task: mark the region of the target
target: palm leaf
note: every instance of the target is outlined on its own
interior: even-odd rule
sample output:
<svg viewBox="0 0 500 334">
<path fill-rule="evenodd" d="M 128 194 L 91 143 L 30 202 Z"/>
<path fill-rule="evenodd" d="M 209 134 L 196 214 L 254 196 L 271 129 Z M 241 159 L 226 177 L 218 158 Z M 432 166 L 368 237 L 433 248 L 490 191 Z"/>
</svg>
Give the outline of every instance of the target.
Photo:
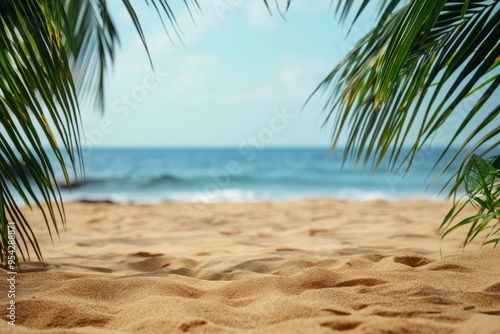
<svg viewBox="0 0 500 334">
<path fill-rule="evenodd" d="M 474 92 L 477 97 L 461 122 L 448 138 L 446 149 L 439 160 L 443 159 L 462 133 L 469 131 L 468 142 L 459 144 L 456 153 L 448 164 L 448 169 L 454 160 L 465 157 L 460 166 L 480 147 L 486 152 L 496 148 L 495 138 L 500 131 L 500 127 L 495 127 L 492 133 L 485 137 L 483 129 L 494 124 L 499 114 L 498 106 L 487 106 L 499 84 L 499 56 L 500 2 L 480 0 L 465 3 L 456 1 L 397 1 L 383 2 L 384 9 L 377 25 L 368 35 L 361 39 L 352 51 L 323 81 L 314 93 L 323 92 L 329 96 L 324 107 L 328 112 L 325 125 L 333 122 L 332 150 L 338 145 L 340 137 L 346 132 L 348 137 L 344 154 L 344 161 L 350 157 L 365 164 L 375 156 L 374 168 L 378 166 L 389 153 L 389 165 L 393 167 L 404 157 L 410 165 L 418 150 L 425 144 L 429 143 L 461 105 Z M 402 157 L 403 147 L 411 143 L 409 134 L 416 131 L 418 135 L 407 155 Z M 344 17 L 352 1 L 344 1 L 338 9 Z M 466 149 L 469 141 L 482 144 L 472 150 Z M 460 168 L 455 186 L 464 178 Z M 480 126 L 471 128 L 472 117 Z M 360 12 L 366 7 L 363 2 Z M 458 188 L 452 187 L 451 194 Z"/>
<path fill-rule="evenodd" d="M 459 162 L 458 167 L 443 189 L 448 189 L 450 197 L 454 198 L 464 183 L 468 186 L 481 184 L 474 176 L 482 175 L 478 165 L 472 168 L 468 161 L 479 161 L 474 156 L 482 157 L 498 148 L 500 129 L 498 123 L 500 107 L 494 99 L 500 82 L 500 2 L 492 0 L 449 1 L 405 0 L 380 1 L 379 19 L 374 29 L 360 40 L 349 54 L 330 72 L 312 94 L 322 93 L 328 96 L 324 108 L 328 112 L 324 125 L 333 124 L 332 151 L 339 145 L 341 136 L 347 134 L 343 160 L 351 159 L 366 166 L 369 161 L 373 161 L 372 168 L 377 168 L 387 155 L 390 168 L 410 167 L 417 153 L 426 144 L 431 143 L 436 136 L 446 137 L 445 147 L 435 166 L 453 152 L 446 162 L 441 174 Z M 464 244 L 469 242 L 488 225 L 486 221 L 496 218 L 494 214 L 483 216 L 484 210 L 492 211 L 496 204 L 493 193 L 489 194 L 484 183 L 479 197 L 469 190 L 470 200 L 478 207 L 478 216 L 462 222 L 446 231 L 445 235 L 455 228 L 468 224 L 472 226 Z M 338 1 L 337 11 L 344 20 L 355 7 L 354 0 Z M 466 205 L 462 202 L 456 202 L 444 222 L 450 222 Z M 353 23 L 368 7 L 368 1 L 358 2 Z M 410 133 L 417 133 L 416 139 L 410 138 Z M 410 149 L 402 150 L 408 144 Z M 458 140 L 465 136 L 467 140 Z"/>
<path fill-rule="evenodd" d="M 41 252 L 34 235 L 21 211 L 12 193 L 14 189 L 27 205 L 33 199 L 35 205 L 40 208 L 51 234 L 50 220 L 57 233 L 56 218 L 63 218 L 63 212 L 59 190 L 52 185 L 57 183 L 52 163 L 43 146 L 42 140 L 46 141 L 60 163 L 64 166 L 62 152 L 66 151 L 70 157 L 74 157 L 74 146 L 78 147 L 78 133 L 76 129 L 74 117 L 78 112 L 75 90 L 66 53 L 62 46 L 62 38 L 64 27 L 60 19 L 61 9 L 59 2 L 3 1 L 0 5 L 0 47 L 2 51 L 0 58 L 0 123 L 2 131 L 0 135 L 1 158 L 0 209 L 2 213 L 2 234 L 6 233 L 6 219 L 13 219 L 16 223 L 17 247 L 23 258 L 29 258 L 30 251 L 28 246 L 32 246 L 37 257 L 41 257 Z M 7 245 L 2 238 L 2 261 L 6 253 Z M 61 136 L 62 150 L 56 138 L 56 134 Z M 50 120 L 56 124 L 55 132 L 49 125 Z M 50 203 L 47 207 L 42 207 L 42 201 Z M 63 168 L 65 178 L 68 179 L 67 171 Z"/>
<path fill-rule="evenodd" d="M 469 230 L 463 244 L 464 247 L 484 231 L 489 231 L 483 241 L 483 245 L 488 244 L 498 244 L 498 238 L 489 239 L 500 231 L 500 155 L 494 156 L 487 159 L 474 155 L 469 161 L 466 166 L 464 179 L 466 194 L 460 200 L 456 201 L 442 223 L 439 229 L 444 229 L 442 238 L 458 228 L 468 225 Z M 455 217 L 468 205 L 472 205 L 478 210 L 477 214 L 462 220 L 454 225 L 451 225 Z"/>
<path fill-rule="evenodd" d="M 119 39 L 106 0 L 6 0 L 0 3 L 0 261 L 6 262 L 8 252 L 8 221 L 14 221 L 16 229 L 16 249 L 23 259 L 28 259 L 33 251 L 38 259 L 42 259 L 42 254 L 34 233 L 20 208 L 21 203 L 40 210 L 51 238 L 59 232 L 58 222 L 65 223 L 61 194 L 58 187 L 59 181 L 54 168 L 56 164 L 61 168 L 65 182 L 69 185 L 68 167 L 82 166 L 80 147 L 80 121 L 79 111 L 81 102 L 95 102 L 94 107 L 103 111 L 105 72 L 113 62 Z M 177 34 L 179 29 L 172 9 L 166 0 L 145 1 L 153 5 L 166 29 L 166 21 Z M 122 0 L 147 51 L 147 43 L 133 4 L 128 0 Z M 195 0 L 183 0 L 184 5 L 190 9 L 199 7 Z"/>
</svg>

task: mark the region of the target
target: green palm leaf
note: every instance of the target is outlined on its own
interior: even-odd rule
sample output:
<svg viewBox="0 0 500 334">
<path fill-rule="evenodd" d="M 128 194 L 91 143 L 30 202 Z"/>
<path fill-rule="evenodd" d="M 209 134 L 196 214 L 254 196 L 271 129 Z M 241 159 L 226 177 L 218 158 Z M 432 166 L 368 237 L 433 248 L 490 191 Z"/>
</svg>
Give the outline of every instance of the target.
<svg viewBox="0 0 500 334">
<path fill-rule="evenodd" d="M 438 137 L 444 139 L 445 148 L 436 165 L 453 151 L 443 170 L 449 170 L 457 160 L 460 165 L 446 185 L 450 196 L 455 195 L 472 170 L 467 163 L 475 154 L 481 157 L 498 147 L 500 130 L 498 123 L 500 107 L 494 99 L 500 82 L 500 2 L 495 0 L 448 1 L 408 0 L 382 1 L 379 19 L 375 28 L 360 40 L 354 48 L 327 76 L 313 94 L 320 92 L 326 93 L 328 97 L 324 108 L 328 113 L 324 125 L 333 124 L 332 151 L 338 146 L 341 136 L 346 133 L 347 139 L 343 160 L 351 159 L 364 165 L 373 160 L 373 168 L 377 168 L 385 156 L 389 156 L 389 166 L 394 168 L 406 162 L 410 166 L 418 151 Z M 337 9 L 343 19 L 348 16 L 353 7 L 354 0 L 339 1 Z M 364 0 L 358 8 L 354 20 L 367 8 L 368 1 Z M 403 155 L 403 147 L 410 145 L 410 149 Z M 410 133 L 417 133 L 416 139 L 410 138 Z M 458 141 L 465 135 L 466 141 Z"/>
<path fill-rule="evenodd" d="M 436 165 L 447 156 L 447 151 L 456 150 L 443 169 L 443 173 L 459 162 L 458 167 L 443 189 L 449 188 L 449 196 L 456 198 L 457 192 L 464 183 L 468 196 L 456 202 L 441 227 L 447 226 L 468 203 L 475 204 L 479 214 L 446 229 L 444 236 L 460 226 L 471 224 L 464 246 L 486 228 L 492 227 L 484 242 L 497 244 L 499 239 L 488 239 L 500 230 L 499 224 L 489 225 L 499 217 L 498 183 L 491 183 L 492 159 L 482 161 L 481 157 L 498 148 L 500 129 L 498 123 L 500 107 L 494 99 L 500 82 L 500 2 L 495 0 L 448 1 L 420 0 L 385 0 L 380 3 L 379 19 L 374 29 L 360 40 L 354 48 L 327 76 L 312 95 L 321 91 L 329 96 L 324 107 L 328 112 L 324 125 L 333 123 L 332 151 L 338 146 L 341 136 L 347 131 L 347 141 L 343 157 L 344 161 L 351 157 L 356 163 L 361 162 L 366 166 L 371 161 L 376 169 L 389 154 L 389 166 L 394 168 L 406 162 L 410 166 L 418 151 L 438 137 L 446 137 L 445 148 Z M 338 1 L 336 10 L 344 20 L 354 8 L 355 0 Z M 353 22 L 368 8 L 368 0 L 359 3 Z M 404 145 L 411 145 L 407 154 L 402 154 Z M 416 139 L 410 139 L 410 133 L 417 133 Z"/>
<path fill-rule="evenodd" d="M 34 233 L 20 209 L 20 201 L 31 208 L 37 207 L 44 217 L 50 235 L 59 233 L 58 220 L 64 224 L 64 210 L 55 172 L 55 163 L 61 167 L 65 181 L 69 185 L 68 165 L 72 167 L 82 166 L 80 150 L 80 120 L 79 111 L 81 102 L 96 102 L 96 106 L 102 110 L 104 98 L 104 74 L 113 61 L 119 40 L 106 0 L 5 0 L 0 2 L 0 234 L 0 261 L 5 262 L 13 257 L 9 252 L 9 220 L 16 223 L 16 249 L 24 259 L 28 259 L 32 251 L 41 260 L 42 255 Z M 177 33 L 178 27 L 173 10 L 166 0 L 145 1 L 155 7 L 162 24 Z M 132 2 L 128 0 L 122 0 L 145 47 L 147 52 L 147 43 Z M 195 0 L 183 0 L 184 5 L 190 9 L 199 6 Z"/>
<path fill-rule="evenodd" d="M 489 231 L 483 241 L 483 245 L 491 243 L 497 245 L 500 241 L 500 237 L 490 238 L 499 232 L 500 226 L 500 155 L 485 159 L 474 154 L 466 166 L 464 179 L 466 194 L 463 198 L 456 202 L 439 228 L 444 229 L 443 237 L 460 227 L 468 225 L 469 230 L 463 244 L 464 247 L 485 230 Z M 457 216 L 467 205 L 472 205 L 477 209 L 478 213 L 472 216 L 462 220 L 454 225 L 450 225 Z"/>
<path fill-rule="evenodd" d="M 458 5 L 456 1 L 409 1 L 401 7 L 402 1 L 391 1 L 387 6 L 391 8 L 400 8 L 389 14 L 384 12 L 376 28 L 361 40 L 350 54 L 328 75 L 318 88 L 330 94 L 325 107 L 329 112 L 327 121 L 333 118 L 333 148 L 337 145 L 342 133 L 348 131 L 348 139 L 344 159 L 350 154 L 358 160 L 364 157 L 365 165 L 374 152 L 377 166 L 388 152 L 393 166 L 401 155 L 403 145 L 408 144 L 409 130 L 418 130 L 418 138 L 413 144 L 408 157 L 410 163 L 418 150 L 436 134 L 460 103 L 468 97 L 470 92 L 482 85 L 482 95 L 470 109 L 469 115 L 484 120 L 481 126 L 471 130 L 472 136 L 471 141 L 478 139 L 484 125 L 492 124 L 499 111 L 495 109 L 487 115 L 478 112 L 490 98 L 498 85 L 498 59 L 500 52 L 498 47 L 500 14 L 498 1 L 470 1 L 468 6 Z M 454 144 L 457 136 L 463 132 L 470 120 L 466 117 L 449 139 L 448 149 Z M 455 160 L 466 147 L 466 143 L 460 143 Z M 422 108 L 425 112 L 421 122 L 415 123 Z M 483 79 L 488 73 L 496 78 Z M 348 121 L 354 126 L 347 130 Z M 496 135 L 500 128 L 495 128 Z"/>
</svg>

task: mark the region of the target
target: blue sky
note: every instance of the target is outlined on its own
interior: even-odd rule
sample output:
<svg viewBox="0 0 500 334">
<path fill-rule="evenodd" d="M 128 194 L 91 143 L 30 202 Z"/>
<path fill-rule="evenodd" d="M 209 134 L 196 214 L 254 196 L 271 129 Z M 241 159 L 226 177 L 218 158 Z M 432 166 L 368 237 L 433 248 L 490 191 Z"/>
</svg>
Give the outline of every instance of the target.
<svg viewBox="0 0 500 334">
<path fill-rule="evenodd" d="M 187 11 L 181 8 L 176 11 L 179 25 L 182 32 L 182 44 L 170 28 L 172 39 L 168 38 L 153 8 L 144 5 L 138 7 L 155 69 L 152 73 L 147 56 L 129 17 L 120 1 L 112 1 L 112 14 L 121 36 L 121 45 L 114 68 L 108 75 L 105 112 L 103 116 L 94 110 L 83 110 L 83 125 L 86 145 L 95 147 L 102 146 L 239 146 L 252 139 L 262 146 L 327 146 L 330 142 L 330 128 L 320 128 L 325 116 L 322 112 L 322 102 L 314 100 L 302 110 L 302 105 L 317 85 L 346 53 L 355 40 L 371 28 L 370 20 L 361 21 L 346 39 L 348 23 L 342 26 L 329 5 L 331 1 L 315 1 L 295 0 L 283 20 L 276 10 L 271 17 L 261 1 L 223 0 L 200 0 L 202 12 L 194 12 L 194 23 Z"/>
</svg>

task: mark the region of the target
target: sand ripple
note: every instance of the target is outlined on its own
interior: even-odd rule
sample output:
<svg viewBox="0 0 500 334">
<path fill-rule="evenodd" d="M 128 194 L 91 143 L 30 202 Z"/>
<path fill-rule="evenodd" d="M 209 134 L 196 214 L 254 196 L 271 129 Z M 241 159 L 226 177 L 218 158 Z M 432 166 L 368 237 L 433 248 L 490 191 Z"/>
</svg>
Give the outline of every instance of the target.
<svg viewBox="0 0 500 334">
<path fill-rule="evenodd" d="M 453 236 L 442 244 L 443 258 L 439 255 L 439 236 L 435 230 L 447 207 L 441 203 L 417 201 L 394 203 L 377 202 L 355 203 L 327 200 L 311 200 L 286 203 L 187 205 L 128 206 L 107 204 L 68 204 L 68 230 L 52 248 L 48 237 L 41 240 L 46 258 L 44 263 L 33 261 L 24 264 L 22 273 L 17 276 L 16 316 L 18 325 L 14 328 L 0 320 L 0 333 L 371 333 L 500 333 L 500 250 L 478 250 L 476 245 L 462 253 L 458 247 L 462 235 Z M 7 291 L 6 280 L 1 280 L 0 291 Z M 0 308 L 7 308 L 6 297 L 2 296 Z M 41 221 L 39 230 L 45 234 Z"/>
</svg>

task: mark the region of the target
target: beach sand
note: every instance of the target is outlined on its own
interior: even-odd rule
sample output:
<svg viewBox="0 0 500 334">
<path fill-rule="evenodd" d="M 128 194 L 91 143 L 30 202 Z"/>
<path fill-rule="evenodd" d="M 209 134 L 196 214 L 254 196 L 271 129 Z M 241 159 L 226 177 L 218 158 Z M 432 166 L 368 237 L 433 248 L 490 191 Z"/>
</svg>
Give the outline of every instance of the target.
<svg viewBox="0 0 500 334">
<path fill-rule="evenodd" d="M 451 204 L 416 200 L 390 203 L 382 201 L 358 202 L 319 199 L 274 203 L 247 203 L 130 205 L 78 203 L 66 204 L 67 228 L 52 245 L 39 214 L 25 211 L 36 231 L 44 254 L 44 263 L 33 261 L 22 264 L 23 272 L 16 275 L 16 327 L 9 326 L 4 315 L 0 325 L 0 333 L 370 333 L 500 333 L 500 249 L 479 249 L 477 242 L 462 251 L 460 245 L 466 231 L 457 231 L 440 243 L 440 235 L 436 230 Z M 6 279 L 0 279 L 0 307 L 6 315 L 8 287 Z M 7 278 L 7 272 L 1 269 L 0 274 Z"/>
</svg>

